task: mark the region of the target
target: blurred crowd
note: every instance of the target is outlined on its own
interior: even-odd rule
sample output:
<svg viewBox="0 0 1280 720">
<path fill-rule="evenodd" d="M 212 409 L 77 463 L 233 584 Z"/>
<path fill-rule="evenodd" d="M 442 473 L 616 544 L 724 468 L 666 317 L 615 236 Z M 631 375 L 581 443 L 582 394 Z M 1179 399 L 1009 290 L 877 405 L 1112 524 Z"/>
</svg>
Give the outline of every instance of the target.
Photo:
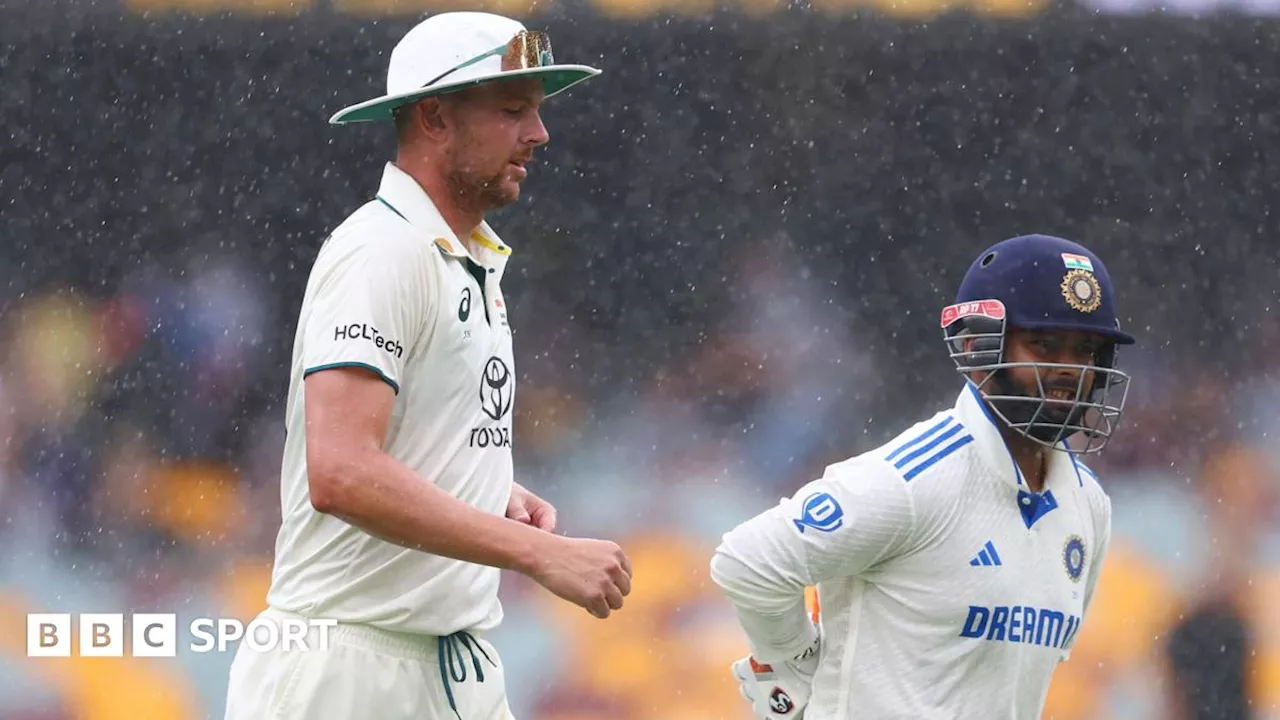
<svg viewBox="0 0 1280 720">
<path fill-rule="evenodd" d="M 747 716 L 726 668 L 746 649 L 730 610 L 709 584 L 706 564 L 721 533 L 821 473 L 825 465 L 873 447 L 954 398 L 960 381 L 944 352 L 936 317 L 972 256 L 989 243 L 1025 231 L 1061 233 L 1091 245 L 1110 263 L 1127 328 L 1142 340 L 1120 363 L 1134 378 L 1119 439 L 1090 463 L 1114 499 L 1116 538 L 1077 651 L 1055 680 L 1045 717 L 1060 720 L 1280 720 L 1280 249 L 1271 198 L 1280 170 L 1266 155 L 1280 138 L 1271 110 L 1280 100 L 1280 33 L 1264 23 L 1051 18 L 1015 26 L 955 18 L 925 27 L 793 17 L 637 23 L 548 16 L 559 58 L 604 66 L 600 85 L 556 99 L 546 110 L 554 141 L 539 157 L 522 202 L 492 220 L 514 249 L 508 289 L 519 379 L 515 436 L 517 479 L 557 504 L 564 532 L 617 539 L 633 557 L 638 586 L 623 613 L 599 623 L 513 575 L 503 581 L 507 621 L 494 638 L 507 664 L 514 711 L 523 720 L 740 720 Z M 278 482 L 290 343 L 307 270 L 325 232 L 372 192 L 391 139 L 372 128 L 335 133 L 322 124 L 330 109 L 373 88 L 402 23 L 156 21 L 131 18 L 39 32 L 0 44 L 0 116 L 13 141 L 0 152 L 0 440 L 0 717 L 9 720 L 220 718 L 231 653 L 180 653 L 178 659 L 25 659 L 24 612 L 176 612 L 182 617 L 252 616 L 262 607 L 279 513 Z"/>
</svg>

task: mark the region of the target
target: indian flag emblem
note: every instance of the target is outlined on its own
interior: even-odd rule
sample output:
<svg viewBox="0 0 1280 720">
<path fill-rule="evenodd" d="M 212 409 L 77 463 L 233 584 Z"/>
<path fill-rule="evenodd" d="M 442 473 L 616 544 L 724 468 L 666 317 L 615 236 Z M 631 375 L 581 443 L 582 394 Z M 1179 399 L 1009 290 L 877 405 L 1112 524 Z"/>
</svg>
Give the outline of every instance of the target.
<svg viewBox="0 0 1280 720">
<path fill-rule="evenodd" d="M 1061 253 L 1066 269 L 1074 269 L 1083 270 L 1087 272 L 1093 272 L 1094 270 L 1090 259 L 1086 256 L 1068 253 Z"/>
</svg>

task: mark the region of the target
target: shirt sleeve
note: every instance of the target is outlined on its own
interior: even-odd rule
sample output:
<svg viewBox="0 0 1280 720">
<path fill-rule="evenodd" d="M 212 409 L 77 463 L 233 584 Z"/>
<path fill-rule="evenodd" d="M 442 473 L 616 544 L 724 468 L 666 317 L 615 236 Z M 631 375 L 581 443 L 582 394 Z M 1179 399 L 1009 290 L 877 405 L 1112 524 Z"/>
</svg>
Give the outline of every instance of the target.
<svg viewBox="0 0 1280 720">
<path fill-rule="evenodd" d="M 908 547 L 916 522 L 912 500 L 902 480 L 875 461 L 854 461 L 830 467 L 822 478 L 806 485 L 797 493 L 725 534 L 712 560 L 712 577 L 729 599 L 748 638 L 753 656 L 765 663 L 792 657 L 812 644 L 817 632 L 805 613 L 804 588 L 837 577 L 855 576 Z"/>
<path fill-rule="evenodd" d="M 428 303 L 427 283 L 424 268 L 408 244 L 393 240 L 369 241 L 349 236 L 331 239 L 317 263 L 313 289 L 303 321 L 303 377 L 327 369 L 343 367 L 361 367 L 375 373 L 399 393 L 407 357 L 422 331 Z"/>
</svg>

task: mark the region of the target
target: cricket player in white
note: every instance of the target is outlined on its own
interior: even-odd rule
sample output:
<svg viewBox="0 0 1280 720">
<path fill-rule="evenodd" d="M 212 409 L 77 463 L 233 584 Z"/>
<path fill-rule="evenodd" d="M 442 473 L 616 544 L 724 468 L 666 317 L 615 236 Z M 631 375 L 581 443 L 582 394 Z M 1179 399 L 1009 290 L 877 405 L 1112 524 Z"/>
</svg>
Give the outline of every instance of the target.
<svg viewBox="0 0 1280 720">
<path fill-rule="evenodd" d="M 538 110 L 544 99 L 599 73 L 591 67 L 554 64 L 548 38 L 504 17 L 481 13 L 446 13 L 429 18 L 410 31 L 391 53 L 387 95 L 343 110 L 331 119 L 335 124 L 394 119 L 398 143 L 396 161 L 386 164 L 378 193 L 343 222 L 324 243 L 309 277 L 294 343 L 281 493 L 283 515 L 265 619 L 292 618 L 336 620 L 322 649 L 319 630 L 307 639 L 309 646 L 257 651 L 242 642 L 232 667 L 226 717 L 235 720 L 401 720 L 415 719 L 502 720 L 510 717 L 501 658 L 484 635 L 503 619 L 498 590 L 501 569 L 523 572 L 559 596 L 602 618 L 621 607 L 632 582 L 629 560 L 615 543 L 555 535 L 555 509 L 515 482 L 511 452 L 516 373 L 508 315 L 500 285 L 511 248 L 483 219 L 486 211 L 515 202 L 535 149 L 549 140 Z"/>
<path fill-rule="evenodd" d="M 1077 456 L 1105 447 L 1122 412 L 1128 378 L 1116 369 L 1116 346 L 1135 341 L 1118 327 L 1110 276 L 1097 256 L 1076 243 L 1039 234 L 1001 241 L 978 256 L 963 281 L 955 303 L 942 312 L 944 339 L 966 383 L 954 405 L 908 429 L 883 446 L 829 467 L 822 478 L 726 534 L 712 561 L 712 576 L 731 601 L 749 641 L 750 653 L 731 668 L 758 717 L 815 720 L 1029 720 L 1040 717 L 1054 668 L 1068 656 L 1093 596 L 1110 537 L 1111 503 L 1094 475 Z M 805 611 L 804 589 L 816 585 L 819 606 L 816 621 Z"/>
</svg>

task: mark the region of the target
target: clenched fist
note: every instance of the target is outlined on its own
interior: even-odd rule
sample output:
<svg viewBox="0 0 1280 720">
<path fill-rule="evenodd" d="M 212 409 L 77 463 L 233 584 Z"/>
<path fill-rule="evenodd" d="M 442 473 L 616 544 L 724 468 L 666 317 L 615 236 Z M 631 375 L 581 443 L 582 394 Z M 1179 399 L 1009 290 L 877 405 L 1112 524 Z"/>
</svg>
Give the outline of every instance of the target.
<svg viewBox="0 0 1280 720">
<path fill-rule="evenodd" d="M 538 549 L 539 556 L 529 576 L 554 594 L 585 609 L 597 618 L 607 618 L 613 611 L 623 607 L 623 598 L 631 592 L 632 569 L 629 559 L 618 545 L 609 541 L 548 535 Z"/>
</svg>

